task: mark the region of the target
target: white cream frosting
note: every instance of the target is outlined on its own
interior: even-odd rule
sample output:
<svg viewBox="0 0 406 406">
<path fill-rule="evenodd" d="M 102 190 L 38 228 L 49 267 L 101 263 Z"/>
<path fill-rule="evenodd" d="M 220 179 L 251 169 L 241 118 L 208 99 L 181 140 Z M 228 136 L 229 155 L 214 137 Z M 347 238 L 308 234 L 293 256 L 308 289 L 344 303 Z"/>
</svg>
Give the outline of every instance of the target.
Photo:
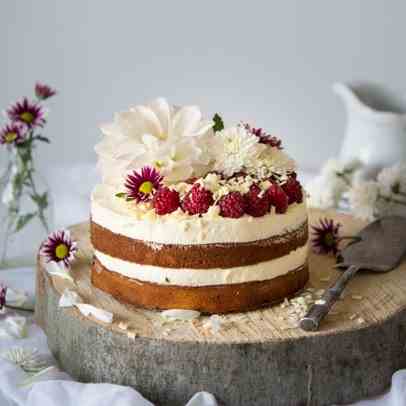
<svg viewBox="0 0 406 406">
<path fill-rule="evenodd" d="M 256 241 L 284 234 L 289 231 L 297 230 L 307 219 L 307 212 L 305 203 L 290 205 L 287 212 L 283 214 L 276 214 L 273 210 L 270 214 L 256 218 L 246 215 L 237 219 L 226 218 L 222 217 L 214 210 L 201 217 L 190 216 L 180 211 L 164 216 L 159 216 L 150 211 L 141 216 L 121 199 L 115 197 L 115 189 L 107 185 L 97 185 L 93 191 L 91 202 L 91 213 L 92 221 L 114 233 L 134 239 L 161 244 L 174 244 L 185 245 L 223 243 L 236 243 Z"/>
<path fill-rule="evenodd" d="M 259 263 L 254 265 L 224 269 L 220 268 L 208 269 L 191 269 L 187 268 L 177 269 L 138 264 L 112 257 L 96 250 L 95 255 L 102 265 L 109 270 L 137 280 L 165 285 L 188 286 L 204 286 L 223 285 L 269 280 L 288 273 L 288 272 L 300 267 L 306 263 L 308 250 L 308 243 L 304 246 L 300 247 L 286 255 L 272 260 Z"/>
</svg>

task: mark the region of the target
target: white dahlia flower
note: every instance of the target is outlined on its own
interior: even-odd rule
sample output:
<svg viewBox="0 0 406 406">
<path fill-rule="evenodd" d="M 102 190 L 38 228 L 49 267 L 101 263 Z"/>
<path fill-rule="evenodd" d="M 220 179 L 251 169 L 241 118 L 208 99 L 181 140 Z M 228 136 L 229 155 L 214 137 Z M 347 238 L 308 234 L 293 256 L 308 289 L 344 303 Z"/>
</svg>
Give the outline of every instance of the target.
<svg viewBox="0 0 406 406">
<path fill-rule="evenodd" d="M 206 144 L 212 132 L 213 121 L 202 120 L 202 114 L 197 106 L 172 107 L 165 99 L 159 98 L 145 106 L 139 105 L 131 108 L 127 111 L 115 114 L 114 122 L 100 126 L 104 137 L 95 148 L 99 158 L 98 165 L 101 171 L 103 182 L 117 187 L 121 187 L 128 172 L 148 165 L 155 166 L 169 183 L 185 180 L 191 176 L 200 175 L 200 171 L 209 164 L 210 158 Z"/>
</svg>

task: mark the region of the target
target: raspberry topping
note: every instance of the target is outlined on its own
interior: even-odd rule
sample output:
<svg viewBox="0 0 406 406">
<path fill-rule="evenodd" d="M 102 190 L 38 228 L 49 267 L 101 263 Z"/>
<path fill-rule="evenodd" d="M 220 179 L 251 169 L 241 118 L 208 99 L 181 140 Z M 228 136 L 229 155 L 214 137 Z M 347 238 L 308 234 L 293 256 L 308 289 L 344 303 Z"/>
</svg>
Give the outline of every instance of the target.
<svg viewBox="0 0 406 406">
<path fill-rule="evenodd" d="M 303 200 L 303 195 L 302 188 L 299 181 L 297 181 L 295 175 L 294 177 L 290 177 L 286 183 L 282 185 L 282 187 L 284 191 L 287 195 L 289 200 L 289 204 L 295 203 L 301 203 Z"/>
<path fill-rule="evenodd" d="M 282 214 L 286 212 L 288 207 L 289 201 L 287 194 L 284 191 L 279 185 L 274 183 L 270 187 L 267 192 L 271 203 L 271 205 L 275 206 L 275 209 L 276 213 Z"/>
<path fill-rule="evenodd" d="M 229 193 L 221 198 L 219 202 L 220 211 L 220 215 L 224 217 L 235 218 L 239 218 L 243 216 L 245 211 L 246 203 L 244 197 L 238 192 L 234 191 Z"/>
<path fill-rule="evenodd" d="M 180 201 L 179 194 L 177 191 L 169 189 L 168 187 L 161 187 L 155 194 L 153 198 L 153 205 L 155 212 L 159 215 L 163 215 L 171 213 L 177 209 L 180 205 Z"/>
<path fill-rule="evenodd" d="M 249 192 L 245 194 L 246 205 L 246 213 L 254 217 L 260 217 L 264 215 L 269 212 L 270 208 L 270 203 L 268 193 L 263 193 L 258 185 L 252 184 L 250 188 Z"/>
<path fill-rule="evenodd" d="M 204 188 L 197 182 L 186 195 L 183 200 L 181 205 L 183 210 L 188 213 L 192 215 L 197 214 L 202 214 L 207 212 L 210 206 L 214 203 L 213 196 L 212 192 Z"/>
</svg>

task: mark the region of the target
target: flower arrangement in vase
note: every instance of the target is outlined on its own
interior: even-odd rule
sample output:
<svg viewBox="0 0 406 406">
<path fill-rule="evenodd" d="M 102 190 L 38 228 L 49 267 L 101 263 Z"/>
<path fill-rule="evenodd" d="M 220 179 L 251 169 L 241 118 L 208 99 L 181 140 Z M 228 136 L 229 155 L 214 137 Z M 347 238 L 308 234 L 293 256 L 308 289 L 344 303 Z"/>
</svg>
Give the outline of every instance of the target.
<svg viewBox="0 0 406 406">
<path fill-rule="evenodd" d="M 34 161 L 34 151 L 39 143 L 50 143 L 49 139 L 41 134 L 46 122 L 47 112 L 42 103 L 56 94 L 55 90 L 44 84 L 37 83 L 35 87 L 35 99 L 31 100 L 26 97 L 14 103 L 5 111 L 6 123 L 0 130 L 0 146 L 7 149 L 8 162 L 0 178 L 0 185 L 2 212 L 2 217 L 0 226 L 1 246 L 0 266 L 10 266 L 10 259 L 15 260 L 16 253 L 20 258 L 16 261 L 21 263 L 21 255 L 28 255 L 27 227 L 35 224 L 42 234 L 48 234 L 50 227 L 50 192 L 37 170 Z M 31 241 L 33 246 L 30 254 L 35 252 L 35 242 Z M 12 255 L 11 248 L 15 249 Z M 39 241 L 43 239 L 39 236 Z"/>
</svg>

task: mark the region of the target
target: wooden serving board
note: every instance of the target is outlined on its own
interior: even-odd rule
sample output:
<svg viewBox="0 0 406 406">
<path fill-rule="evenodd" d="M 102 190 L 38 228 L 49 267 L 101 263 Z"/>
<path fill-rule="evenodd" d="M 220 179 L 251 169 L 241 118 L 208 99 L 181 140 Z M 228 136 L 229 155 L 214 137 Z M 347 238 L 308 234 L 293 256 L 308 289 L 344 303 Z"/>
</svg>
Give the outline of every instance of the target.
<svg viewBox="0 0 406 406">
<path fill-rule="evenodd" d="M 107 294 L 91 286 L 89 278 L 92 253 L 87 222 L 72 227 L 73 237 L 79 241 L 80 255 L 72 270 L 76 285 L 56 277 L 50 278 L 39 261 L 37 276 L 36 319 L 46 332 L 50 348 L 63 369 L 80 381 L 89 382 L 109 382 L 132 386 L 153 402 L 162 405 L 183 405 L 195 392 L 203 390 L 213 393 L 221 404 L 233 406 L 244 405 L 326 405 L 347 403 L 381 393 L 390 384 L 392 373 L 406 366 L 406 262 L 388 274 L 360 274 L 350 284 L 343 299 L 338 302 L 318 333 L 307 333 L 293 326 L 302 302 L 318 296 L 334 279 L 339 273 L 331 267 L 336 263 L 332 257 L 311 254 L 309 290 L 290 302 L 258 311 L 221 316 L 221 328 L 217 333 L 208 327 L 208 317 L 201 317 L 192 321 L 166 322 L 159 312 L 144 310 L 120 303 Z M 86 302 L 114 313 L 114 322 L 109 325 L 81 315 L 76 308 L 60 308 L 57 301 L 66 287 L 76 289 Z M 311 224 L 322 216 L 333 217 L 343 224 L 343 234 L 350 235 L 358 231 L 364 224 L 346 215 L 330 212 L 311 211 Z"/>
</svg>

